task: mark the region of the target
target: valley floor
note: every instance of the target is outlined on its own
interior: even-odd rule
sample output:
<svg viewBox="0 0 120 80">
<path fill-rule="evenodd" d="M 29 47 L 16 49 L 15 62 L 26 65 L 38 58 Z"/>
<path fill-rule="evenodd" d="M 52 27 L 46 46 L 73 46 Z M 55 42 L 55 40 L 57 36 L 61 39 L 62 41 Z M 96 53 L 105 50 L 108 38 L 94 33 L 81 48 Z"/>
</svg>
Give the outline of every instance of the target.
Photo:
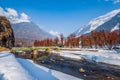
<svg viewBox="0 0 120 80">
<path fill-rule="evenodd" d="M 119 51 L 117 52 L 113 50 L 99 50 L 101 49 L 95 50 L 84 49 L 82 50 L 71 50 L 67 49 L 69 50 L 63 50 L 56 56 L 51 56 L 46 59 L 44 59 L 44 63 L 42 65 L 39 59 L 38 62 L 38 64 L 36 64 L 32 61 L 27 59 L 17 58 L 14 55 L 7 51 L 1 52 L 0 53 L 0 80 L 38 80 L 84 80 L 91 80 L 95 79 L 99 80 L 103 79 L 110 80 L 119 80 L 120 78 L 120 53 Z M 82 70 L 84 72 L 81 72 L 81 68 Z M 47 67 L 44 67 L 45 66 Z M 74 77 L 75 76 L 77 77 Z"/>
</svg>

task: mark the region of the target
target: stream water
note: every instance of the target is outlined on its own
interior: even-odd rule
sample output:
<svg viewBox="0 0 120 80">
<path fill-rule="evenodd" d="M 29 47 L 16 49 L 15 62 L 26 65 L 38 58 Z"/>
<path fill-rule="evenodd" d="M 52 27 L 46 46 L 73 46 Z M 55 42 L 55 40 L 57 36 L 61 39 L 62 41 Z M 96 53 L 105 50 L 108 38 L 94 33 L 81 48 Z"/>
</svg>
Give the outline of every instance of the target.
<svg viewBox="0 0 120 80">
<path fill-rule="evenodd" d="M 52 69 L 56 70 L 72 75 L 76 77 L 81 78 L 85 80 L 120 80 L 120 66 L 116 66 L 102 63 L 100 63 L 88 60 L 83 59 L 79 60 L 74 59 L 70 58 L 68 58 L 56 55 L 50 55 L 50 56 L 40 59 L 37 60 L 37 63 L 44 66 L 49 68 Z M 83 71 L 80 70 L 82 69 Z"/>
</svg>

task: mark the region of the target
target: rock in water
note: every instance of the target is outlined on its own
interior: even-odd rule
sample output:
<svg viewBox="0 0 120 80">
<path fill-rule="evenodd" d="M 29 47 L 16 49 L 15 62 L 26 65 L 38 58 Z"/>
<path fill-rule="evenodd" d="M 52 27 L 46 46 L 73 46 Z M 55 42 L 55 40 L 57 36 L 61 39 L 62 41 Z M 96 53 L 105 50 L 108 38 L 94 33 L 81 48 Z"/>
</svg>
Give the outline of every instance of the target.
<svg viewBox="0 0 120 80">
<path fill-rule="evenodd" d="M 82 73 L 84 73 L 86 71 L 82 68 L 81 68 L 78 70 Z"/>
<path fill-rule="evenodd" d="M 5 17 L 1 16 L 0 17 L 0 46 L 5 47 L 9 47 L 9 48 L 14 46 L 14 38 L 13 31 L 11 27 L 10 23 Z"/>
</svg>

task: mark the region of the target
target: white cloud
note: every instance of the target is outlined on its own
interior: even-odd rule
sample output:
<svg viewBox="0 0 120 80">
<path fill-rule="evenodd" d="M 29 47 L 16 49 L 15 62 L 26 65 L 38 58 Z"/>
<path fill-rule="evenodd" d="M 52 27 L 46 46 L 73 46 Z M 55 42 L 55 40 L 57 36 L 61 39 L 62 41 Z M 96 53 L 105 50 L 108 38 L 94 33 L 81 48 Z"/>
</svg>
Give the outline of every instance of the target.
<svg viewBox="0 0 120 80">
<path fill-rule="evenodd" d="M 28 15 L 27 15 L 24 13 L 21 14 L 21 19 L 24 20 L 28 20 L 29 19 Z"/>
<path fill-rule="evenodd" d="M 3 9 L 1 6 L 0 8 L 0 16 L 5 16 L 8 20 L 9 18 L 9 21 L 13 24 L 23 22 L 30 22 L 28 15 L 27 15 L 24 13 L 18 14 L 18 13 L 15 9 L 9 8 Z"/>
<path fill-rule="evenodd" d="M 120 0 L 114 0 L 114 2 L 115 4 L 120 2 Z"/>
<path fill-rule="evenodd" d="M 17 17 L 15 16 L 19 16 L 18 15 L 17 11 L 11 8 L 6 8 L 7 11 L 6 14 L 11 15 Z"/>
<path fill-rule="evenodd" d="M 54 36 L 57 36 L 59 38 L 60 37 L 60 33 L 56 31 L 51 30 L 49 33 Z"/>
<path fill-rule="evenodd" d="M 115 4 L 119 3 L 120 1 L 120 0 L 103 0 L 106 1 L 111 1 Z"/>
</svg>

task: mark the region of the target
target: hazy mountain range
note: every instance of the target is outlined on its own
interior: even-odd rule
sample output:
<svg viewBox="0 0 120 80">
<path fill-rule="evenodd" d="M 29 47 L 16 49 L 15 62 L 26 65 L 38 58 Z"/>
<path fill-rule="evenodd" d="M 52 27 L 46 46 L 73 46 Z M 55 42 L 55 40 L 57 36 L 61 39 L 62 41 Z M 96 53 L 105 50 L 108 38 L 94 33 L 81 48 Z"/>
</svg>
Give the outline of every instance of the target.
<svg viewBox="0 0 120 80">
<path fill-rule="evenodd" d="M 14 32 L 14 36 L 17 38 L 24 39 L 35 40 L 39 40 L 47 38 L 52 38 L 53 36 L 43 30 L 39 28 L 40 27 L 35 24 L 36 23 L 30 22 L 22 22 L 20 23 L 12 24 L 12 27 Z"/>
</svg>

